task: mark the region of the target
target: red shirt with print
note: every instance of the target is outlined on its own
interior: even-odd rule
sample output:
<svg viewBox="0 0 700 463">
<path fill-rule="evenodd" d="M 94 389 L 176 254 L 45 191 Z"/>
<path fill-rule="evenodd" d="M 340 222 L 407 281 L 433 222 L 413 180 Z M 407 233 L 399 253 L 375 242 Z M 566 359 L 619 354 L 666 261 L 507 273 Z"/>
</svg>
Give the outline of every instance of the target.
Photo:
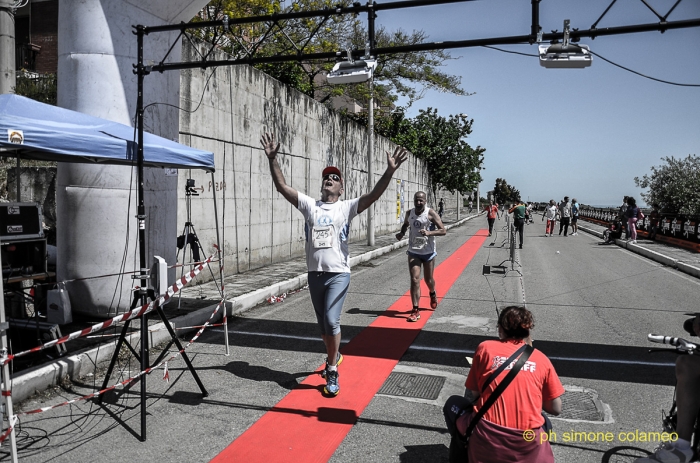
<svg viewBox="0 0 700 463">
<path fill-rule="evenodd" d="M 495 205 L 487 206 L 487 212 L 488 210 L 487 216 L 488 218 L 493 219 L 497 218 L 498 210 L 498 204 L 493 204 Z"/>
<path fill-rule="evenodd" d="M 525 430 L 539 428 L 545 423 L 541 414 L 543 402 L 557 398 L 564 394 L 564 388 L 550 361 L 541 351 L 534 349 L 529 358 L 515 378 L 482 418 L 491 422 L 505 427 Z M 489 376 L 523 344 L 523 340 L 515 341 L 489 340 L 481 343 L 477 349 L 465 385 L 468 389 L 482 393 L 474 406 L 474 411 L 479 410 L 493 391 L 510 371 L 509 366 L 501 372 L 498 378 L 491 382 L 485 391 L 481 392 L 482 387 Z"/>
</svg>

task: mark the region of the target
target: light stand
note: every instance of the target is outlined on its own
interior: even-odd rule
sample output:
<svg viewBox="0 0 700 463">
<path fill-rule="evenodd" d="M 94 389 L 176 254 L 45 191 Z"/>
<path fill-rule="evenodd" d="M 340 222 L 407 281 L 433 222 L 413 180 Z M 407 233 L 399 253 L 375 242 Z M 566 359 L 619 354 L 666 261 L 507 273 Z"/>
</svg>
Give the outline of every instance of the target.
<svg viewBox="0 0 700 463">
<path fill-rule="evenodd" d="M 186 219 L 182 234 L 178 238 L 178 250 L 176 256 L 176 263 L 179 263 L 179 258 L 180 248 L 183 252 L 183 258 L 181 274 L 181 278 L 184 276 L 188 244 L 191 252 L 190 255 L 194 262 L 200 262 L 204 252 L 191 219 L 191 206 L 192 196 L 199 196 L 194 186 L 196 184 L 194 179 L 186 179 L 185 191 Z M 182 296 L 182 292 L 179 292 L 178 307 L 180 307 L 180 303 Z M 212 278 L 215 280 L 211 267 L 209 267 L 212 274 Z"/>
<path fill-rule="evenodd" d="M 143 65 L 143 58 L 144 26 L 138 25 L 136 28 L 138 56 L 134 71 L 137 75 L 138 88 L 136 118 L 137 126 L 137 185 L 138 207 L 137 212 L 140 267 L 139 277 L 133 277 L 140 280 L 140 286 L 135 290 L 132 305 L 132 310 L 140 303 L 142 307 L 147 304 L 149 295 L 155 302 L 156 296 L 152 289 L 148 290 L 150 269 L 146 265 L 146 218 L 144 200 L 144 184 L 143 165 L 144 161 L 143 142 L 143 105 L 144 77 L 150 73 L 152 67 Z M 123 344 L 127 346 L 140 362 L 141 373 L 150 368 L 148 344 L 148 323 L 145 315 L 140 315 L 140 354 L 135 350 L 126 339 L 126 334 L 131 320 L 127 320 L 124 325 L 111 360 L 101 389 L 107 388 L 110 377 Z M 189 370 L 192 374 L 204 397 L 208 394 L 190 361 L 179 340 L 163 311 L 162 307 L 156 303 L 155 308 L 169 333 L 171 337 L 171 341 L 153 365 L 157 365 L 167 352 L 170 346 L 174 343 L 182 353 L 183 358 Z M 146 405 L 146 374 L 139 376 L 140 386 L 140 395 L 141 441 L 146 441 L 146 418 L 147 414 Z M 102 394 L 98 399 L 98 403 L 102 403 Z"/>
</svg>

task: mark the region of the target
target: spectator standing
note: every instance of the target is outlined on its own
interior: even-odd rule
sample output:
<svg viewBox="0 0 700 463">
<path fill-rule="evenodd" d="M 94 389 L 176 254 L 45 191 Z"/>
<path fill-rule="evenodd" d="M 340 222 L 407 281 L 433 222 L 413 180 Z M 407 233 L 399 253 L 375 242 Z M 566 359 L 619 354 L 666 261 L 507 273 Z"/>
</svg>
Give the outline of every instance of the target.
<svg viewBox="0 0 700 463">
<path fill-rule="evenodd" d="M 567 236 L 569 223 L 571 218 L 571 204 L 569 201 L 569 197 L 566 195 L 559 205 L 560 225 L 559 235 L 561 235 L 563 230 L 565 238 Z"/>
<path fill-rule="evenodd" d="M 473 211 L 473 202 L 470 198 L 469 203 L 469 213 L 472 213 Z"/>
<path fill-rule="evenodd" d="M 578 227 L 577 224 L 579 213 L 580 206 L 574 197 L 571 202 L 571 218 L 572 236 L 577 236 Z"/>
<path fill-rule="evenodd" d="M 552 199 L 546 207 L 543 214 L 542 221 L 547 220 L 545 235 L 545 237 L 549 236 L 551 237 L 553 233 L 555 227 L 558 211 L 555 201 Z"/>
<path fill-rule="evenodd" d="M 659 211 L 659 204 L 653 204 L 651 212 L 649 216 L 650 223 L 649 234 L 649 240 L 655 240 L 658 231 L 661 218 L 661 215 Z"/>
<path fill-rule="evenodd" d="M 627 222 L 627 218 L 626 215 L 628 207 L 628 196 L 624 196 L 623 200 L 623 204 L 620 206 L 618 216 L 618 220 L 624 224 L 628 223 Z M 625 239 L 629 239 L 629 232 L 628 228 L 624 227 L 625 231 Z"/>
<path fill-rule="evenodd" d="M 637 234 L 636 228 L 636 224 L 640 215 L 640 209 L 637 207 L 635 198 L 629 196 L 627 200 L 628 207 L 626 213 L 627 224 L 627 228 L 629 233 L 629 239 L 631 244 L 636 244 Z"/>
<path fill-rule="evenodd" d="M 526 214 L 526 206 L 520 201 L 509 209 L 508 213 L 513 213 L 514 222 L 514 226 L 519 235 L 519 248 L 522 249 L 523 247 L 523 232 Z"/>
<path fill-rule="evenodd" d="M 489 201 L 489 205 L 485 209 L 487 212 L 487 219 L 489 227 L 489 233 L 488 237 L 492 235 L 493 226 L 496 218 L 500 218 L 499 215 L 499 205 L 494 203 L 493 201 Z"/>
<path fill-rule="evenodd" d="M 445 199 L 441 198 L 438 204 L 438 213 L 440 217 L 441 218 L 444 212 L 444 200 Z"/>
</svg>

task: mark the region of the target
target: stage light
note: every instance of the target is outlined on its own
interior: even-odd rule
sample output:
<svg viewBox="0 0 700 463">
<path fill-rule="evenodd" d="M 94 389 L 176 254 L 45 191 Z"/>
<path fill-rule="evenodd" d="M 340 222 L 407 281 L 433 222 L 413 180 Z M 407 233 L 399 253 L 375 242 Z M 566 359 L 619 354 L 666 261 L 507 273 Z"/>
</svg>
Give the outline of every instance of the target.
<svg viewBox="0 0 700 463">
<path fill-rule="evenodd" d="M 327 74 L 327 82 L 330 84 L 342 84 L 366 82 L 372 78 L 373 72 L 377 65 L 376 60 L 355 60 L 354 62 L 344 61 L 336 63 L 332 71 Z"/>
<path fill-rule="evenodd" d="M 575 45 L 569 44 L 567 47 L 562 44 L 555 44 L 553 45 L 539 45 L 539 59 L 540 65 L 546 68 L 583 68 L 592 65 L 592 57 L 589 46 L 585 45 Z"/>
<path fill-rule="evenodd" d="M 540 65 L 546 68 L 583 68 L 592 65 L 592 56 L 589 46 L 572 43 L 579 40 L 575 37 L 570 39 L 570 20 L 564 20 L 563 43 L 553 43 L 550 45 L 538 45 L 539 58 Z M 541 40 L 541 32 L 538 36 L 538 41 Z M 577 30 L 578 29 L 574 29 L 574 34 Z"/>
</svg>

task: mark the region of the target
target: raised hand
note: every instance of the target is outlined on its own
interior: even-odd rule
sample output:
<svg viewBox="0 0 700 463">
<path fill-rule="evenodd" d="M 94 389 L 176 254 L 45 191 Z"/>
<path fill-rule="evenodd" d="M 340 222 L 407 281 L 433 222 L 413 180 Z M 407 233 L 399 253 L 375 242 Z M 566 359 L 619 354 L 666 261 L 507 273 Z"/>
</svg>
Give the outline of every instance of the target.
<svg viewBox="0 0 700 463">
<path fill-rule="evenodd" d="M 395 150 L 393 155 L 388 151 L 386 152 L 387 156 L 388 167 L 395 171 L 399 168 L 402 163 L 408 158 L 408 151 L 403 146 L 398 146 Z"/>
<path fill-rule="evenodd" d="M 275 143 L 275 138 L 274 133 L 264 133 L 261 137 L 260 142 L 264 149 L 266 156 L 271 160 L 275 159 L 280 145 L 279 143 Z"/>
</svg>

